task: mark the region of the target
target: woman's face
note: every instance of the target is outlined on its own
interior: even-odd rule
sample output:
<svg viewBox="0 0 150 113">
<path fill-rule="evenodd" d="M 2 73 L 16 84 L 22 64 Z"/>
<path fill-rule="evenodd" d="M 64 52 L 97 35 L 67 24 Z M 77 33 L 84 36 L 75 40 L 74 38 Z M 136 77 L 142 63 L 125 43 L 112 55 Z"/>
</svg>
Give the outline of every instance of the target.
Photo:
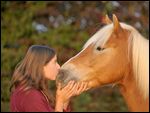
<svg viewBox="0 0 150 113">
<path fill-rule="evenodd" d="M 56 78 L 57 73 L 58 74 L 60 67 L 61 66 L 57 63 L 57 59 L 56 54 L 44 67 L 44 74 L 47 79 L 51 80 L 55 80 Z"/>
</svg>

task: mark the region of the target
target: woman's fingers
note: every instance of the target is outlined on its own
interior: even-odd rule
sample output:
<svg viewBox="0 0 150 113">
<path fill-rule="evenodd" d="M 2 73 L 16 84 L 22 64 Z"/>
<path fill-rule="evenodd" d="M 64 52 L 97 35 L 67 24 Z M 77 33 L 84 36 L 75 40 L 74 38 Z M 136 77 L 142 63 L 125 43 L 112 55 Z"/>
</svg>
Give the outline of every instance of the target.
<svg viewBox="0 0 150 113">
<path fill-rule="evenodd" d="M 76 95 L 78 95 L 82 93 L 82 92 L 87 90 L 88 88 L 88 83 L 82 82 L 81 81 L 80 86 L 76 92 Z"/>
<path fill-rule="evenodd" d="M 75 92 L 77 92 L 79 88 L 80 83 L 79 82 L 75 83 L 77 84 L 77 89 L 76 87 Z"/>
<path fill-rule="evenodd" d="M 57 89 L 60 90 L 61 88 L 61 83 L 58 83 Z"/>
<path fill-rule="evenodd" d="M 69 83 L 62 89 L 67 90 L 69 90 L 73 87 L 74 83 L 74 81 L 69 81 Z"/>
<path fill-rule="evenodd" d="M 88 86 L 88 85 L 87 83 L 87 88 L 84 90 L 86 91 L 90 89 Z"/>
<path fill-rule="evenodd" d="M 89 83 L 81 82 L 75 83 L 75 81 L 70 81 L 64 88 L 59 91 L 59 94 L 64 95 L 62 97 L 66 100 L 67 100 L 76 95 L 78 95 L 82 93 L 82 92 L 87 90 L 88 84 Z M 61 84 L 58 84 L 58 89 L 62 88 L 61 87 Z"/>
<path fill-rule="evenodd" d="M 84 83 L 83 89 L 81 91 L 83 92 L 84 90 L 85 92 L 88 86 L 88 83 Z"/>
<path fill-rule="evenodd" d="M 73 97 L 77 88 L 77 83 L 75 83 L 71 89 L 68 93 L 68 94 L 71 98 L 72 95 Z"/>
<path fill-rule="evenodd" d="M 79 87 L 76 93 L 76 95 L 79 95 L 82 89 L 84 84 L 83 83 L 82 81 L 80 84 L 79 82 Z"/>
</svg>

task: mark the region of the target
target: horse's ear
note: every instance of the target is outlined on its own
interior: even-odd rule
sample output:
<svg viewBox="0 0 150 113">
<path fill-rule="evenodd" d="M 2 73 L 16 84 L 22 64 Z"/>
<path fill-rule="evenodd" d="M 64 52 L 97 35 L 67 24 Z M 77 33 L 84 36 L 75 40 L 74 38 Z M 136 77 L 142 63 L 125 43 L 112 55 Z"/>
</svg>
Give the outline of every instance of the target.
<svg viewBox="0 0 150 113">
<path fill-rule="evenodd" d="M 114 28 L 114 32 L 118 32 L 123 30 L 115 14 L 113 14 L 113 22 Z"/>
<path fill-rule="evenodd" d="M 105 24 L 111 24 L 112 22 L 108 16 L 107 13 L 106 15 L 103 19 L 102 22 Z"/>
</svg>

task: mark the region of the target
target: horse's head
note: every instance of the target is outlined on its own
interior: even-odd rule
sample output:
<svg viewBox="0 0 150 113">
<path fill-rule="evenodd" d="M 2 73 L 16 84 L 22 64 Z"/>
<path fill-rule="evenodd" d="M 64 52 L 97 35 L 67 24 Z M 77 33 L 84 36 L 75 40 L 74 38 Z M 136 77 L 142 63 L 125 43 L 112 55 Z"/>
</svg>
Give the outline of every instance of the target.
<svg viewBox="0 0 150 113">
<path fill-rule="evenodd" d="M 88 81 L 89 83 L 89 87 L 95 87 L 111 83 L 114 83 L 122 79 L 126 71 L 129 67 L 128 56 L 128 38 L 130 34 L 130 31 L 122 27 L 123 23 L 120 23 L 115 15 L 113 15 L 113 23 L 106 15 L 105 22 L 108 24 L 101 29 L 92 37 L 88 40 L 84 47 L 82 51 L 80 52 L 75 56 L 70 59 L 62 66 L 59 74 L 57 77 L 57 81 L 61 81 L 64 85 L 69 81 L 71 80 L 80 81 Z"/>
</svg>

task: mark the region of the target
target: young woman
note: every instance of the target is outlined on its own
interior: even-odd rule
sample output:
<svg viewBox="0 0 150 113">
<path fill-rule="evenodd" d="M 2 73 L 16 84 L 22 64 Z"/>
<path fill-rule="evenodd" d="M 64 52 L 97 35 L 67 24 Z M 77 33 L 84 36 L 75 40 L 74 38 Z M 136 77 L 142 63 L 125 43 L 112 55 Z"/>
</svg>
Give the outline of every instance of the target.
<svg viewBox="0 0 150 113">
<path fill-rule="evenodd" d="M 62 90 L 61 88 L 61 84 L 58 85 L 55 96 L 53 96 L 51 91 L 49 89 L 48 85 L 48 81 L 55 80 L 57 75 L 60 68 L 59 64 L 57 62 L 57 58 L 56 53 L 53 49 L 46 46 L 38 45 L 34 45 L 30 47 L 21 63 L 18 65 L 14 72 L 12 79 L 11 90 L 10 107 L 12 112 L 31 112 L 35 111 L 42 112 L 61 111 L 59 112 L 65 111 L 69 111 L 68 109 L 68 105 L 71 97 L 77 95 L 81 94 L 83 91 L 87 90 L 87 87 L 88 83 L 74 83 L 74 81 L 70 81 Z"/>
</svg>

